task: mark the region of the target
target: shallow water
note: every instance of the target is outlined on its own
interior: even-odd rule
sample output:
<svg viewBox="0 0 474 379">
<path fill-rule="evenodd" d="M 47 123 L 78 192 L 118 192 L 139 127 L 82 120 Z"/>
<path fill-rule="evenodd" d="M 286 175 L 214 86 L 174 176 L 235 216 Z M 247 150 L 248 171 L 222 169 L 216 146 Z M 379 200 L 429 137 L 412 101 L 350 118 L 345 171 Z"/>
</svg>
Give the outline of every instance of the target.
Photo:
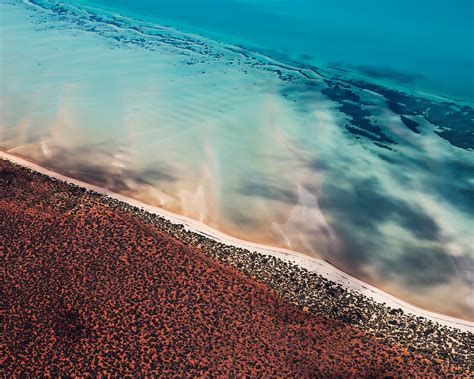
<svg viewBox="0 0 474 379">
<path fill-rule="evenodd" d="M 332 54 L 328 43 L 307 47 L 297 43 L 292 33 L 272 44 L 268 34 L 236 35 L 243 22 L 236 18 L 234 25 L 205 16 L 213 6 L 223 14 L 216 2 L 204 1 L 198 13 L 179 13 L 180 8 L 165 1 L 156 2 L 148 12 L 144 2 L 115 2 L 115 10 L 98 9 L 83 1 L 53 6 L 51 1 L 1 1 L 1 100 L 0 149 L 29 158 L 56 170 L 200 220 L 237 237 L 288 248 L 325 259 L 348 272 L 418 305 L 451 315 L 472 319 L 474 177 L 473 138 L 474 112 L 467 89 L 459 81 L 448 90 L 437 62 L 427 66 L 430 77 L 421 79 L 401 62 L 390 60 L 400 72 L 387 66 L 382 59 L 370 66 L 364 63 L 372 53 L 356 45 L 357 54 Z M 241 11 L 249 25 L 268 23 L 267 33 L 272 30 L 271 22 L 260 14 L 266 3 L 231 2 L 235 13 Z M 282 0 L 270 13 L 289 15 L 281 25 L 288 25 L 299 13 L 292 14 Z M 456 64 L 469 54 L 468 46 L 447 46 Z M 430 63 L 437 51 L 416 51 Z M 453 76 L 465 77 L 464 84 L 471 79 L 459 69 Z M 445 96 L 464 98 L 461 103 Z M 341 52 L 349 47 L 339 42 Z M 316 38 L 323 28 L 308 37 Z"/>
</svg>

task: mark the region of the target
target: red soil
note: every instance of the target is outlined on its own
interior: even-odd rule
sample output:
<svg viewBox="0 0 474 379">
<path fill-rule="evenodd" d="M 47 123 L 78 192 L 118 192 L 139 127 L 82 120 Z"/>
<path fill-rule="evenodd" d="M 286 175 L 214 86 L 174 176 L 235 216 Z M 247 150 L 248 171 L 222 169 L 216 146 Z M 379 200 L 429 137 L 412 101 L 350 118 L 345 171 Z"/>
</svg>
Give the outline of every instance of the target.
<svg viewBox="0 0 474 379">
<path fill-rule="evenodd" d="M 0 209 L 1 302 L 3 315 L 0 363 L 3 375 L 34 374 L 92 375 L 101 374 L 183 376 L 242 373 L 254 376 L 347 376 L 431 373 L 431 362 L 397 346 L 384 344 L 352 326 L 318 317 L 284 301 L 273 290 L 235 270 L 214 261 L 197 249 L 187 247 L 124 212 L 112 210 L 95 197 L 15 168 L 0 159 Z"/>
</svg>

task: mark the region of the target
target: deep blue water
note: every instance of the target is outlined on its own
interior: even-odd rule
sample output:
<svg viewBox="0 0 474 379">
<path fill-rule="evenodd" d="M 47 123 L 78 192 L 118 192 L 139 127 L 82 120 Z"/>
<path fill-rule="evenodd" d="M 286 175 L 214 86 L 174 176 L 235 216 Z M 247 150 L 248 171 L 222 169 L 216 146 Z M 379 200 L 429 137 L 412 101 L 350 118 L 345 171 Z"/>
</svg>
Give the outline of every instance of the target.
<svg viewBox="0 0 474 379">
<path fill-rule="evenodd" d="M 194 32 L 223 41 L 240 44 L 301 62 L 317 64 L 323 63 L 362 71 L 380 78 L 424 88 L 455 97 L 474 100 L 474 0 L 400 0 L 396 1 L 380 0 L 313 0 L 253 0 L 179 0 L 95 0 L 79 2 L 112 8 L 123 14 L 129 14 L 158 21 L 189 32 Z"/>
</svg>

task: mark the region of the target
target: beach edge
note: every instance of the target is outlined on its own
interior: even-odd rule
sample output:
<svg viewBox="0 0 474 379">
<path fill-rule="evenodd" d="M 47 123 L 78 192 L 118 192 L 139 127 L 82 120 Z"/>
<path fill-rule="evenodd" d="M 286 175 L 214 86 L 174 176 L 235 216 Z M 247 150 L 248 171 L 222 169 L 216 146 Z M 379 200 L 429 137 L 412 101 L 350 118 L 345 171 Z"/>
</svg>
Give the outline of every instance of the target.
<svg viewBox="0 0 474 379">
<path fill-rule="evenodd" d="M 416 317 L 421 317 L 444 326 L 457 329 L 464 332 L 474 332 L 474 322 L 453 317 L 429 311 L 406 302 L 382 290 L 360 280 L 338 269 L 322 259 L 314 258 L 292 250 L 273 247 L 247 241 L 236 238 L 221 232 L 201 222 L 142 202 L 101 187 L 71 178 L 14 155 L 0 151 L 0 158 L 47 176 L 111 198 L 165 219 L 169 222 L 182 226 L 188 231 L 205 237 L 233 248 L 237 248 L 276 258 L 322 276 L 322 277 L 343 287 L 346 291 L 358 293 L 377 303 L 386 307 L 401 310 Z"/>
</svg>

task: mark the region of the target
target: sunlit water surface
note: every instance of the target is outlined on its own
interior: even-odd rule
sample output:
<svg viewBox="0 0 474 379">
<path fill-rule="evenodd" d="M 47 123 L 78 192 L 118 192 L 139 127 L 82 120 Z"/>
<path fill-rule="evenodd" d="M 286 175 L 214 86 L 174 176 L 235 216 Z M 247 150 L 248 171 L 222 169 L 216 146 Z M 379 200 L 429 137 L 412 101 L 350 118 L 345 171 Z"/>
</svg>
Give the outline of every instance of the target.
<svg viewBox="0 0 474 379">
<path fill-rule="evenodd" d="M 243 26 L 197 20 L 186 14 L 173 25 L 177 10 L 161 1 L 164 23 L 159 23 L 159 6 L 150 13 L 125 1 L 115 3 L 115 9 L 97 9 L 105 2 L 70 2 L 58 5 L 45 0 L 25 1 L 0 0 L 1 88 L 0 148 L 75 177 L 202 221 L 238 238 L 284 247 L 322 258 L 353 275 L 423 307 L 472 320 L 474 176 L 474 112 L 466 72 L 453 72 L 453 88 L 449 88 L 440 68 L 427 66 L 425 79 L 399 62 L 399 71 L 388 67 L 384 58 L 367 66 L 368 53 L 348 50 L 348 44 L 332 51 L 329 42 L 311 45 L 307 57 L 302 43 L 278 38 L 273 53 L 268 29 L 252 39 L 250 33 L 235 34 Z M 252 3 L 242 1 L 235 11 L 248 12 L 253 27 L 265 18 L 252 10 Z M 276 1 L 275 12 L 281 15 L 286 2 Z M 260 11 L 271 2 L 262 0 L 255 9 Z M 210 2 L 204 2 L 200 13 L 209 12 Z M 324 29 L 317 29 L 309 38 L 315 38 Z M 424 65 L 432 58 L 426 51 Z M 196 21 L 196 35 L 191 32 Z M 320 46 L 322 57 L 316 55 Z"/>
</svg>

